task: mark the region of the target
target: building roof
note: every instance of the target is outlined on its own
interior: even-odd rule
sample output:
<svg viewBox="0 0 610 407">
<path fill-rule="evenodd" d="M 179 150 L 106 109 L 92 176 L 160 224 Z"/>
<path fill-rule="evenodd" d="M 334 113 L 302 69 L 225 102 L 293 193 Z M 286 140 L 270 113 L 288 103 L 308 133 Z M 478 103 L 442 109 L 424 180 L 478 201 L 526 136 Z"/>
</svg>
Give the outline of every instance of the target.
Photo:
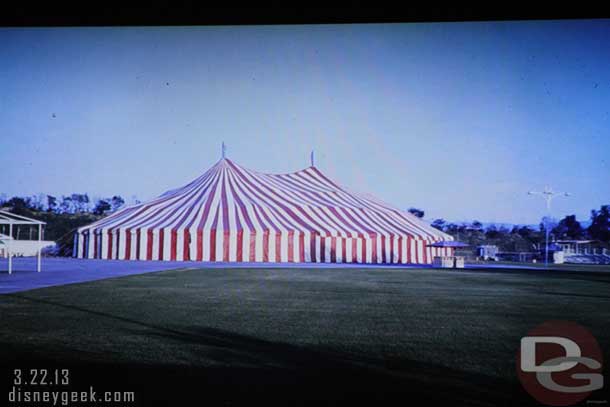
<svg viewBox="0 0 610 407">
<path fill-rule="evenodd" d="M 42 225 L 46 224 L 45 222 L 12 213 L 4 210 L 0 210 L 0 224 L 28 225 Z"/>
</svg>

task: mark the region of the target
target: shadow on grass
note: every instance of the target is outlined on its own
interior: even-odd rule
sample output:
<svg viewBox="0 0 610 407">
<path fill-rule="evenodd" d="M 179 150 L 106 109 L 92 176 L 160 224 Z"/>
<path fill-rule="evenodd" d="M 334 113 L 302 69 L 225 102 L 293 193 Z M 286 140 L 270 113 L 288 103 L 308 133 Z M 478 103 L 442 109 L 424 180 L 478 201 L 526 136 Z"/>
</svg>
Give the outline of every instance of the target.
<svg viewBox="0 0 610 407">
<path fill-rule="evenodd" d="M 159 360 L 157 364 L 136 364 L 127 362 L 109 363 L 90 362 L 82 352 L 66 357 L 66 349 L 38 348 L 36 353 L 44 358 L 35 357 L 17 343 L 2 343 L 0 349 L 0 364 L 6 376 L 14 366 L 37 368 L 53 365 L 74 368 L 81 377 L 91 380 L 86 386 L 98 384 L 101 388 L 134 390 L 140 394 L 141 405 L 174 405 L 178 402 L 195 399 L 206 402 L 252 405 L 253 401 L 271 404 L 309 405 L 313 402 L 324 405 L 351 404 L 355 402 L 387 402 L 398 398 L 407 403 L 420 400 L 435 404 L 440 403 L 455 405 L 496 405 L 529 404 L 518 383 L 504 381 L 488 376 L 445 367 L 440 365 L 401 359 L 386 360 L 366 355 L 342 352 L 323 346 L 303 346 L 260 339 L 255 337 L 203 326 L 189 326 L 181 330 L 73 305 L 16 294 L 9 294 L 14 298 L 84 313 L 93 318 L 104 318 L 128 324 L 135 334 L 163 339 L 165 343 L 176 343 L 189 349 L 193 358 L 193 362 L 178 366 Z M 134 327 L 147 328 L 145 334 Z"/>
<path fill-rule="evenodd" d="M 527 269 L 501 268 L 467 268 L 456 271 L 454 270 L 451 271 L 456 273 L 493 274 L 530 275 L 534 277 L 540 277 L 552 279 L 564 279 L 566 278 L 590 282 L 610 284 L 610 272 L 590 271 L 581 271 L 554 269 Z"/>
</svg>

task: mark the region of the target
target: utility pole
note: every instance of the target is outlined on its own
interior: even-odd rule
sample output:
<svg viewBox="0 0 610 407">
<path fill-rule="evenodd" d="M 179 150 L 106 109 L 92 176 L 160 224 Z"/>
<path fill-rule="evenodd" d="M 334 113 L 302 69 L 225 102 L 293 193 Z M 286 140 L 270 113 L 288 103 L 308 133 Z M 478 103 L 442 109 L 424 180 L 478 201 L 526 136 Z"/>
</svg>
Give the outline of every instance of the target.
<svg viewBox="0 0 610 407">
<path fill-rule="evenodd" d="M 551 187 L 547 186 L 546 185 L 543 191 L 529 191 L 527 195 L 539 195 L 543 197 L 546 202 L 547 214 L 544 219 L 545 237 L 545 267 L 548 267 L 548 236 L 549 238 L 548 222 L 551 212 L 551 203 L 553 199 L 558 196 L 570 196 L 570 194 L 566 192 L 559 192 L 553 191 Z"/>
</svg>

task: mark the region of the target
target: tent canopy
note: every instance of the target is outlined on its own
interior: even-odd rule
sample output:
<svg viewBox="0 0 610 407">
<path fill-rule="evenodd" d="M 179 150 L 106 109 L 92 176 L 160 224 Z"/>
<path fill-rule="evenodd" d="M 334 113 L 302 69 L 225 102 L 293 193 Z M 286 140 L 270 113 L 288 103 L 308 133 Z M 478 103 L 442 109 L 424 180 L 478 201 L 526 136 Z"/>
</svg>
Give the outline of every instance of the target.
<svg viewBox="0 0 610 407">
<path fill-rule="evenodd" d="M 382 202 L 378 199 L 349 191 L 326 176 L 314 166 L 290 174 L 267 174 L 247 169 L 224 157 L 201 176 L 184 186 L 166 192 L 151 201 L 124 208 L 105 218 L 78 230 L 76 255 L 80 257 L 163 260 L 260 261 L 333 261 L 382 262 L 429 262 L 429 244 L 453 238 L 409 213 Z"/>
</svg>

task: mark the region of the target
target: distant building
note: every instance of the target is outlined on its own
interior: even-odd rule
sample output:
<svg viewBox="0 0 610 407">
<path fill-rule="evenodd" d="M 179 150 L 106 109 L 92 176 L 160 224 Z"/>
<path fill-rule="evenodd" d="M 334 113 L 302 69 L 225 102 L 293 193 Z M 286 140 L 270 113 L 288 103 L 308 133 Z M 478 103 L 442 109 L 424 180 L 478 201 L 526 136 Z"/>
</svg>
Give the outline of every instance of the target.
<svg viewBox="0 0 610 407">
<path fill-rule="evenodd" d="M 7 235 L 0 233 L 0 258 L 7 258 L 9 250 L 10 249 L 11 254 L 15 257 L 36 256 L 39 250 L 54 246 L 57 244 L 53 241 L 33 240 L 17 240 Z"/>
<path fill-rule="evenodd" d="M 498 259 L 498 247 L 495 245 L 482 245 L 477 247 L 477 256 L 483 258 L 483 260 L 492 260 L 497 261 Z"/>
<path fill-rule="evenodd" d="M 610 264 L 610 252 L 601 241 L 593 240 L 560 240 L 553 243 L 562 248 L 565 258 L 565 263 L 582 264 Z"/>
<path fill-rule="evenodd" d="M 573 255 L 605 254 L 607 254 L 607 250 L 605 248 L 599 247 L 599 242 L 595 240 L 559 240 L 554 242 L 557 245 L 561 247 L 564 252 L 566 256 Z"/>
</svg>

